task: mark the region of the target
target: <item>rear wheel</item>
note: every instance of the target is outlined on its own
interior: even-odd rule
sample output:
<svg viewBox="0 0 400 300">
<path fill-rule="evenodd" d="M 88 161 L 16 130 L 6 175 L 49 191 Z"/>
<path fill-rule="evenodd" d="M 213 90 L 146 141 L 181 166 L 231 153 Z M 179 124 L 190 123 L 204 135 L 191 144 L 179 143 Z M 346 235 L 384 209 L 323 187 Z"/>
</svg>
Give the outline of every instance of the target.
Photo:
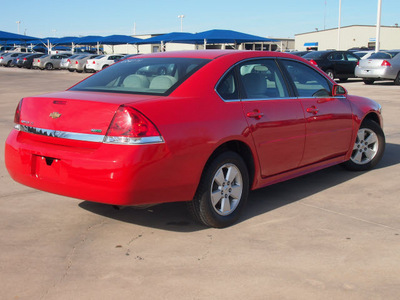
<svg viewBox="0 0 400 300">
<path fill-rule="evenodd" d="M 105 65 L 101 68 L 103 69 L 109 66 L 107 65 Z"/>
<path fill-rule="evenodd" d="M 356 139 L 351 156 L 350 160 L 344 163 L 344 167 L 350 170 L 355 171 L 363 171 L 368 170 L 374 167 L 381 159 L 383 155 L 385 147 L 385 137 L 383 132 L 380 126 L 375 122 L 371 120 L 365 120 L 361 125 L 358 131 Z"/>
<path fill-rule="evenodd" d="M 228 151 L 217 156 L 206 168 L 203 173 L 198 189 L 194 198 L 191 202 L 188 202 L 188 208 L 196 220 L 207 226 L 221 228 L 229 226 L 235 223 L 238 219 L 245 205 L 247 199 L 249 187 L 249 179 L 247 167 L 241 156 L 234 152 Z"/>
<path fill-rule="evenodd" d="M 368 79 L 363 79 L 363 82 L 368 85 L 372 85 L 374 82 L 374 80 Z"/>
<path fill-rule="evenodd" d="M 332 79 L 334 79 L 334 74 L 333 70 L 329 69 L 324 72 Z"/>
<path fill-rule="evenodd" d="M 400 71 L 397 75 L 395 80 L 394 81 L 395 86 L 396 85 L 400 85 Z"/>
<path fill-rule="evenodd" d="M 53 64 L 52 63 L 48 63 L 45 65 L 45 69 L 48 70 L 53 70 L 54 68 Z"/>
</svg>

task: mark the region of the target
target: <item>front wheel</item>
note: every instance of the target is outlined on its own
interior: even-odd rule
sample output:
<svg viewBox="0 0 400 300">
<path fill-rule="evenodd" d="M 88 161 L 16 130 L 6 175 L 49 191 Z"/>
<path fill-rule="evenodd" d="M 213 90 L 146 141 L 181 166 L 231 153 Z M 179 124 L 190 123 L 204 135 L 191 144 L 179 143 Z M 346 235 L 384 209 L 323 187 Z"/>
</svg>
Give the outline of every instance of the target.
<svg viewBox="0 0 400 300">
<path fill-rule="evenodd" d="M 247 167 L 241 156 L 234 152 L 228 151 L 219 155 L 207 166 L 203 173 L 198 189 L 194 198 L 191 202 L 188 202 L 188 207 L 195 219 L 204 225 L 217 228 L 221 228 L 229 226 L 233 224 L 238 220 L 247 200 L 249 188 L 249 177 Z"/>
<path fill-rule="evenodd" d="M 356 139 L 351 156 L 349 160 L 343 164 L 345 168 L 354 171 L 363 171 L 368 170 L 374 167 L 381 159 L 383 155 L 385 147 L 385 137 L 383 132 L 380 126 L 375 122 L 371 120 L 365 120 L 361 125 L 358 131 Z"/>
</svg>

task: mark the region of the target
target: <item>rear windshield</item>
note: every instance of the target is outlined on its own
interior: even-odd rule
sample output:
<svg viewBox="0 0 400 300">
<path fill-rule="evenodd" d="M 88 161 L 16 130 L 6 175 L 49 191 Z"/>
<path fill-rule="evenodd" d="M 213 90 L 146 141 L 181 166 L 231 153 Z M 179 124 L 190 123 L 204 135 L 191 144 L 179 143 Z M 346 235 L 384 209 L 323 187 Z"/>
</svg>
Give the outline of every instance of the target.
<svg viewBox="0 0 400 300">
<path fill-rule="evenodd" d="M 311 52 L 310 52 L 304 55 L 303 58 L 308 59 L 318 59 L 323 57 L 327 52 L 313 51 Z"/>
<path fill-rule="evenodd" d="M 378 52 L 373 54 L 368 58 L 371 59 L 390 59 L 394 57 L 395 56 L 400 53 L 400 52 L 394 52 L 388 51 L 390 52 Z"/>
<path fill-rule="evenodd" d="M 138 58 L 124 60 L 109 67 L 83 81 L 70 89 L 74 91 L 90 91 L 120 93 L 146 94 L 161 95 L 168 95 L 185 80 L 200 68 L 210 61 L 205 59 L 181 58 Z"/>
</svg>

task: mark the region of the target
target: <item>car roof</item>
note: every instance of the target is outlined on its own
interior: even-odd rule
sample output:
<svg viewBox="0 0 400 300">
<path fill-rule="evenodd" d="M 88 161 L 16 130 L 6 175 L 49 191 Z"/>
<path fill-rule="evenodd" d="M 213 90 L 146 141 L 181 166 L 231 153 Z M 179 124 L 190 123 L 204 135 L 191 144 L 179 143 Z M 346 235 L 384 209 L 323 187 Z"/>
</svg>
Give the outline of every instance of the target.
<svg viewBox="0 0 400 300">
<path fill-rule="evenodd" d="M 243 57 L 248 56 L 249 58 L 258 57 L 289 57 L 298 59 L 300 57 L 287 53 L 272 51 L 260 51 L 238 50 L 188 50 L 186 51 L 177 51 L 161 52 L 146 54 L 141 54 L 140 58 L 160 57 L 171 58 L 191 58 L 208 59 L 212 60 L 224 56 L 239 56 Z M 133 59 L 138 58 L 138 56 L 134 56 L 126 59 Z"/>
</svg>

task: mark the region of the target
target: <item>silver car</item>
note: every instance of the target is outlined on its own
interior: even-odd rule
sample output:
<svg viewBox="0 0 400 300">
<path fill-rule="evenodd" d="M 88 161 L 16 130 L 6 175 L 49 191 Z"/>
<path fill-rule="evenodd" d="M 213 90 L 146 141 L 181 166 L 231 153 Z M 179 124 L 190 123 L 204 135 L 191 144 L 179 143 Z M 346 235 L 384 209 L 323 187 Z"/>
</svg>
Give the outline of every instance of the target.
<svg viewBox="0 0 400 300">
<path fill-rule="evenodd" d="M 77 54 L 74 54 L 76 55 L 73 55 L 69 57 L 63 58 L 61 59 L 60 68 L 63 69 L 68 69 L 70 65 L 72 59 L 74 59 L 78 57 L 79 56 L 81 55 Z"/>
<path fill-rule="evenodd" d="M 67 54 L 63 54 L 61 55 L 55 54 L 57 55 L 45 55 L 38 58 L 35 58 L 32 65 L 32 68 L 36 69 L 38 68 L 44 70 L 42 69 L 51 70 L 56 69 L 60 69 L 61 58 L 62 59 L 71 56 Z"/>
<path fill-rule="evenodd" d="M 88 54 L 84 54 L 79 56 L 74 59 L 71 59 L 71 62 L 69 66 L 68 65 L 68 70 L 71 72 L 77 71 L 78 73 L 85 72 L 86 72 L 86 63 L 88 59 L 91 59 L 96 57 L 100 55 Z"/>
<path fill-rule="evenodd" d="M 355 73 L 356 77 L 362 78 L 365 84 L 372 84 L 376 81 L 381 80 L 394 80 L 395 85 L 400 85 L 400 50 L 394 50 L 390 51 L 384 51 L 375 53 L 366 59 L 361 59 L 355 69 Z"/>
</svg>

